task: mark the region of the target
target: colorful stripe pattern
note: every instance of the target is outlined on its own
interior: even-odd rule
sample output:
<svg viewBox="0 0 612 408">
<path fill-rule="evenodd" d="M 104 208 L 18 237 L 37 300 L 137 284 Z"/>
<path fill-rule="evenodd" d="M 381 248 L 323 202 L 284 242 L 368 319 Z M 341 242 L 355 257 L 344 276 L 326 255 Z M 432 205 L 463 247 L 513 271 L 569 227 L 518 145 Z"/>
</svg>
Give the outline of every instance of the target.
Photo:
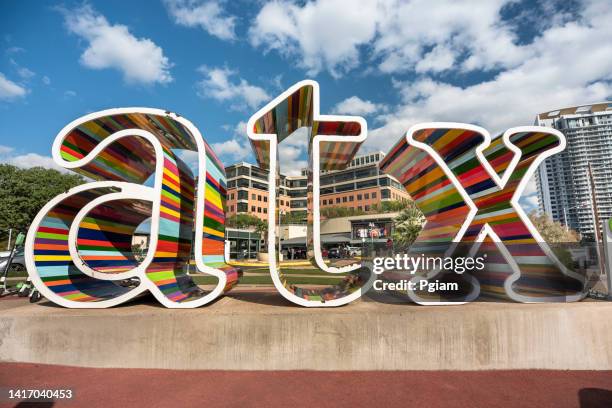
<svg viewBox="0 0 612 408">
<path fill-rule="evenodd" d="M 74 217 L 83 206 L 94 199 L 112 192 L 113 190 L 105 188 L 87 190 L 67 197 L 53 207 L 43 218 L 35 232 L 34 247 L 33 253 L 36 266 L 36 271 L 45 286 L 58 296 L 72 302 L 97 302 L 110 299 L 127 293 L 130 289 L 126 287 L 122 287 L 111 281 L 106 281 L 93 278 L 83 273 L 74 264 L 69 252 L 68 241 L 68 233 Z"/>
<path fill-rule="evenodd" d="M 394 146 L 380 165 L 381 169 L 399 179 L 426 217 L 427 223 L 409 252 L 434 256 L 444 256 L 451 247 L 453 240 L 468 243 L 475 241 L 485 224 L 492 229 L 517 264 L 520 275 L 512 284 L 511 294 L 504 289 L 504 284 L 515 272 L 489 237 L 480 248 L 482 254 L 487 253 L 486 269 L 481 273 L 474 274 L 478 281 L 481 295 L 533 301 L 541 301 L 579 294 L 582 288 L 579 277 L 564 272 L 555 256 L 547 256 L 547 244 L 536 240 L 510 202 L 527 171 L 539 155 L 559 145 L 559 139 L 549 132 L 521 132 L 510 135 L 510 142 L 522 151 L 517 166 L 513 169 L 508 169 L 515 154 L 505 146 L 501 137 L 495 139 L 484 152 L 485 158 L 501 178 L 507 169 L 513 171 L 506 184 L 501 188 L 490 176 L 476 154 L 476 148 L 483 143 L 484 137 L 478 132 L 466 129 L 431 128 L 419 130 L 413 134 L 414 140 L 430 146 L 441 158 L 478 209 L 473 221 L 460 237 L 459 232 L 470 210 L 457 188 L 445 174 L 443 170 L 426 151 L 410 145 L 404 137 Z"/>
<path fill-rule="evenodd" d="M 253 127 L 247 130 L 259 167 L 270 168 L 270 140 L 257 140 L 256 135 L 272 135 L 279 144 L 298 129 L 305 127 L 308 133 L 309 153 L 312 157 L 315 137 L 319 135 L 328 135 L 346 139 L 339 141 L 324 141 L 319 138 L 319 156 L 309 158 L 320 163 L 320 170 L 340 170 L 348 165 L 365 139 L 365 121 L 360 122 L 354 117 L 338 117 L 328 118 L 319 115 L 318 106 L 319 100 L 318 85 L 309 80 L 295 85 L 273 101 L 249 120 Z M 320 288 L 306 288 L 288 283 L 286 276 L 279 267 L 278 270 L 271 270 L 271 274 L 277 274 L 284 289 L 299 299 L 286 298 L 299 304 L 310 306 L 321 306 L 326 302 L 335 301 L 345 298 L 362 288 L 368 280 L 367 270 L 353 268 L 339 284 Z M 308 217 L 307 240 L 309 252 L 313 254 L 313 216 L 316 210 L 313 206 L 313 175 L 311 169 L 308 175 L 307 195 L 308 209 Z M 276 180 L 279 180 L 278 169 L 273 169 L 270 174 L 276 173 Z M 276 213 L 277 218 L 279 205 L 277 196 Z M 276 254 L 278 260 L 278 248 Z"/>
<path fill-rule="evenodd" d="M 254 134 L 277 134 L 277 143 L 280 143 L 299 128 L 304 127 L 309 128 L 309 138 L 311 144 L 313 136 L 320 135 L 351 136 L 360 135 L 361 127 L 358 122 L 342 121 L 325 121 L 313 120 L 313 86 L 307 85 L 299 88 L 280 103 L 260 117 L 254 124 Z M 321 170 L 341 169 L 347 165 L 357 152 L 361 144 L 356 142 L 336 142 L 320 141 L 320 158 Z M 270 147 L 268 141 L 250 139 L 259 167 L 268 168 Z"/>
<path fill-rule="evenodd" d="M 118 200 L 105 203 L 94 208 L 79 224 L 77 243 L 77 247 L 80 258 L 86 265 L 95 271 L 110 274 L 129 271 L 139 265 L 132 251 L 132 240 L 133 234 L 137 227 L 151 215 L 151 207 L 141 201 L 131 200 Z"/>
<path fill-rule="evenodd" d="M 227 194 L 227 190 L 225 172 L 223 164 L 206 142 L 204 142 L 206 153 L 206 172 L 204 218 L 204 224 L 201 256 L 204 263 L 210 267 L 221 270 L 227 275 L 226 291 L 237 284 L 241 274 L 240 269 L 231 266 L 225 263 L 224 255 L 225 235 L 225 215 Z"/>
<path fill-rule="evenodd" d="M 80 260 L 71 260 L 69 254 L 62 257 L 63 269 L 78 270 L 81 262 L 96 273 L 113 274 L 130 272 L 140 264 L 132 252 L 131 244 L 134 231 L 141 222 L 150 217 L 158 220 L 157 246 L 149 249 L 151 258 L 147 265 L 144 277 L 152 282 L 157 290 L 151 292 L 175 304 L 201 299 L 209 293 L 196 285 L 187 273 L 192 256 L 199 257 L 206 267 L 224 272 L 227 279 L 224 290 L 228 290 L 236 284 L 240 275 L 240 270 L 224 263 L 224 212 L 226 193 L 224 168 L 209 146 L 204 142 L 201 154 L 206 155 L 206 171 L 201 170 L 202 177 L 206 178 L 205 188 L 199 193 L 204 195 L 203 236 L 203 243 L 199 251 L 192 247 L 195 226 L 194 216 L 197 179 L 189 168 L 172 149 L 186 149 L 198 152 L 198 144 L 188 127 L 169 115 L 131 111 L 126 113 L 103 115 L 81 122 L 65 134 L 59 152 L 62 159 L 70 163 L 85 158 L 105 139 L 125 129 L 140 129 L 149 132 L 160 142 L 163 153 L 163 177 L 155 182 L 161 189 L 159 214 L 152 214 L 151 205 L 154 200 L 155 188 L 145 188 L 152 193 L 147 197 L 107 201 L 93 208 L 79 224 L 77 247 Z M 93 179 L 143 184 L 156 170 L 155 150 L 149 141 L 141 137 L 128 135 L 107 146 L 88 163 L 74 170 Z M 107 280 L 98 284 L 108 290 L 103 297 L 83 297 L 82 301 L 104 300 L 125 294 L 127 289 Z M 87 201 L 79 201 L 75 198 L 70 202 L 77 200 L 71 214 L 72 218 Z M 77 279 L 89 282 L 96 280 L 83 273 L 77 273 Z M 32 226 L 38 231 L 56 209 L 47 214 L 40 226 Z M 40 259 L 35 257 L 36 273 L 41 273 Z M 37 240 L 33 245 L 35 254 L 42 250 Z M 64 223 L 65 230 L 69 229 L 72 220 L 69 216 Z M 92 193 L 81 192 L 70 197 L 79 197 Z"/>
</svg>

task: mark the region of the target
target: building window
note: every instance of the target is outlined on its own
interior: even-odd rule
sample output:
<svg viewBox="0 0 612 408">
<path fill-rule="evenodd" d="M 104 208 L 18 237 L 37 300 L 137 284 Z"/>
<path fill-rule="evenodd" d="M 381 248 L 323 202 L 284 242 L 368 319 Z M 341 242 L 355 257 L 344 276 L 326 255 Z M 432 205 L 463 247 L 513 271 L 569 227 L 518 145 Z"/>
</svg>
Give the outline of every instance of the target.
<svg viewBox="0 0 612 408">
<path fill-rule="evenodd" d="M 372 199 L 373 199 L 377 198 L 377 194 L 378 193 L 374 192 L 372 194 Z"/>
<path fill-rule="evenodd" d="M 354 201 L 354 196 L 352 195 L 348 197 L 349 201 L 352 202 Z"/>
<path fill-rule="evenodd" d="M 267 196 L 264 196 L 263 199 L 264 202 L 267 202 L 268 201 Z"/>
<path fill-rule="evenodd" d="M 254 194 L 252 194 L 251 197 L 252 200 L 256 200 L 256 195 Z"/>
<path fill-rule="evenodd" d="M 248 200 L 248 193 L 247 191 L 239 190 L 237 194 L 238 201 L 239 200 Z"/>
<path fill-rule="evenodd" d="M 248 212 L 248 204 L 246 203 L 238 203 L 237 206 L 237 212 L 240 213 L 244 213 Z"/>
<path fill-rule="evenodd" d="M 340 203 L 340 199 L 338 196 L 336 199 L 336 203 L 339 204 Z"/>
<path fill-rule="evenodd" d="M 346 203 L 347 201 L 347 197 L 345 196 L 343 197 L 342 198 L 342 202 Z"/>
<path fill-rule="evenodd" d="M 261 195 L 258 195 L 257 197 L 257 201 L 262 201 L 262 199 Z"/>
<path fill-rule="evenodd" d="M 263 209 L 263 213 L 266 214 L 267 214 L 267 208 L 264 207 Z"/>
<path fill-rule="evenodd" d="M 259 213 L 263 212 L 262 211 L 261 207 L 257 207 L 257 212 Z"/>
<path fill-rule="evenodd" d="M 228 179 L 231 178 L 236 177 L 236 168 L 228 168 L 230 169 L 226 169 L 226 176 Z"/>
<path fill-rule="evenodd" d="M 343 192 L 353 190 L 355 189 L 355 185 L 352 183 L 346 183 L 348 184 L 344 184 L 336 186 L 335 190 L 337 191 L 335 192 Z"/>
<path fill-rule="evenodd" d="M 234 194 L 233 192 L 230 196 L 230 199 L 233 200 L 234 198 Z"/>
<path fill-rule="evenodd" d="M 369 193 L 365 193 L 365 198 L 366 200 L 370 198 L 369 195 Z"/>
<path fill-rule="evenodd" d="M 370 187 L 374 187 L 378 185 L 377 179 L 371 179 L 373 180 L 369 180 L 356 183 L 356 189 L 361 189 Z"/>
<path fill-rule="evenodd" d="M 377 170 L 375 167 L 371 167 L 367 168 L 356 171 L 356 178 L 359 179 L 368 177 L 377 176 L 378 175 Z"/>
<path fill-rule="evenodd" d="M 230 212 L 234 212 L 234 206 L 232 206 L 234 205 L 230 206 Z"/>
<path fill-rule="evenodd" d="M 254 212 L 256 211 L 256 207 L 255 206 L 251 206 L 251 212 L 255 213 Z"/>
<path fill-rule="evenodd" d="M 369 205 L 365 205 L 365 211 L 369 211 L 370 210 L 370 206 Z"/>
<path fill-rule="evenodd" d="M 388 189 L 384 189 L 382 190 L 381 191 L 381 198 L 386 199 L 390 198 L 390 191 Z"/>
<path fill-rule="evenodd" d="M 362 194 L 358 194 L 357 196 L 357 200 L 362 200 Z"/>
</svg>

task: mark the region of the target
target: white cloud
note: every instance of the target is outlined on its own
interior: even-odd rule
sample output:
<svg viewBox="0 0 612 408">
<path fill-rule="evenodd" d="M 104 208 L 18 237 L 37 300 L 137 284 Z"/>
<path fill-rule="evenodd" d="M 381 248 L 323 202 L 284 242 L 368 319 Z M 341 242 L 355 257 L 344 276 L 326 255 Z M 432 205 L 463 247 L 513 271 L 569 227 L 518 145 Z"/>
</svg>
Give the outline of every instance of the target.
<svg viewBox="0 0 612 408">
<path fill-rule="evenodd" d="M 197 171 L 198 165 L 198 153 L 194 151 L 182 149 L 173 149 L 173 151 L 176 150 L 178 154 L 178 157 L 183 161 L 191 168 L 194 173 L 194 175 Z"/>
<path fill-rule="evenodd" d="M 227 157 L 233 160 L 243 160 L 248 157 L 251 152 L 251 148 L 246 141 L 240 141 L 234 138 L 221 143 L 215 143 L 212 145 L 213 149 L 218 155 Z"/>
<path fill-rule="evenodd" d="M 303 127 L 295 131 L 281 142 L 278 147 L 279 153 L 279 160 L 280 170 L 283 174 L 291 176 L 301 175 L 301 169 L 308 167 L 308 163 L 306 155 L 309 141 L 307 128 Z"/>
<path fill-rule="evenodd" d="M 164 0 L 167 10 L 174 19 L 174 23 L 189 27 L 194 27 L 199 26 L 211 35 L 223 40 L 232 40 L 236 39 L 235 30 L 235 17 L 226 15 L 219 2 L 215 1 L 183 0 Z"/>
<path fill-rule="evenodd" d="M 0 100 L 6 100 L 8 101 L 23 97 L 28 93 L 27 89 L 8 79 L 3 75 L 5 74 L 0 73 Z"/>
<path fill-rule="evenodd" d="M 67 98 L 71 98 L 77 96 L 77 93 L 75 91 L 71 90 L 66 90 L 64 93 L 64 97 Z"/>
<path fill-rule="evenodd" d="M 539 203 L 537 193 L 537 186 L 535 176 L 532 176 L 527 184 L 519 201 L 519 203 L 527 213 L 535 210 L 537 211 L 539 207 Z"/>
<path fill-rule="evenodd" d="M 88 46 L 81 56 L 80 61 L 84 66 L 94 69 L 103 69 L 112 68 L 121 71 L 125 82 L 144 84 L 160 83 L 164 84 L 172 81 L 173 79 L 169 71 L 172 65 L 164 55 L 163 50 L 148 38 L 136 38 L 129 30 L 127 26 L 119 24 L 111 25 L 105 17 L 97 12 L 88 4 L 75 10 L 70 11 L 64 10 L 65 24 L 69 31 L 79 36 L 88 42 Z"/>
<path fill-rule="evenodd" d="M 539 207 L 539 203 L 537 195 L 531 195 L 529 196 L 525 196 L 520 199 L 519 203 L 521 206 L 525 211 L 525 212 L 529 213 L 533 211 L 537 211 Z"/>
<path fill-rule="evenodd" d="M 585 4 L 580 20 L 550 27 L 528 46 L 529 57 L 514 67 L 501 72 L 492 79 L 470 86 L 462 87 L 425 77 L 412 82 L 394 82 L 403 102 L 392 112 L 378 117 L 385 125 L 371 131 L 365 145 L 368 150 L 386 150 L 405 133 L 410 126 L 416 123 L 428 121 L 456 121 L 479 124 L 493 133 L 504 131 L 509 127 L 532 124 L 536 114 L 557 108 L 607 100 L 612 94 L 612 42 L 600 40 L 604 38 L 612 38 L 612 10 L 602 1 L 592 1 Z"/>
<path fill-rule="evenodd" d="M 0 145 L 0 163 L 4 163 L 13 165 L 17 167 L 23 168 L 40 167 L 57 170 L 64 173 L 70 173 L 72 172 L 56 164 L 51 157 L 42 155 L 35 153 L 15 154 L 15 149 L 11 147 Z"/>
<path fill-rule="evenodd" d="M 356 96 L 351 96 L 335 105 L 332 111 L 337 114 L 354 115 L 369 115 L 377 112 L 380 114 L 387 110 L 387 106 L 383 104 L 374 103 L 368 100 L 363 100 Z"/>
<path fill-rule="evenodd" d="M 246 122 L 240 121 L 232 130 L 233 135 L 231 139 L 218 143 L 213 143 L 212 148 L 217 155 L 222 156 L 227 160 L 236 161 L 241 161 L 249 158 L 252 151 L 246 132 Z"/>
<path fill-rule="evenodd" d="M 440 1 L 414 0 L 409 2 L 389 0 L 381 2 L 381 6 L 385 11 L 381 16 L 379 27 L 380 34 L 374 45 L 374 54 L 383 58 L 380 68 L 383 72 L 398 72 L 411 70 L 416 66 L 418 72 L 432 71 L 437 72 L 461 64 L 465 70 L 501 68 L 514 66 L 527 56 L 525 48 L 516 44 L 516 37 L 511 26 L 502 21 L 500 10 L 513 0 L 488 0 L 476 2 L 469 0 L 454 0 Z M 467 61 L 459 63 L 459 59 L 462 54 L 470 55 Z M 433 47 L 432 51 L 427 50 Z"/>
<path fill-rule="evenodd" d="M 51 81 L 49 77 L 45 75 L 46 76 L 43 76 L 41 80 L 42 80 L 43 84 L 48 85 L 52 84 L 51 83 Z"/>
<path fill-rule="evenodd" d="M 526 186 L 522 194 L 526 196 L 530 195 L 537 194 L 537 184 L 535 178 L 535 176 L 532 176 Z"/>
<path fill-rule="evenodd" d="M 249 84 L 245 79 L 238 77 L 236 72 L 226 68 L 210 68 L 203 66 L 197 70 L 204 75 L 204 78 L 196 84 L 198 95 L 204 98 L 211 98 L 223 102 L 229 101 L 233 103 L 232 108 L 237 109 L 243 109 L 247 108 L 256 109 L 271 98 L 263 88 Z M 232 77 L 236 77 L 234 81 Z"/>
<path fill-rule="evenodd" d="M 408 1 L 400 0 L 352 1 L 349 8 L 344 0 L 316 0 L 300 3 L 288 0 L 274 0 L 267 3 L 261 8 L 249 33 L 251 44 L 266 51 L 275 50 L 287 59 L 302 67 L 311 75 L 327 69 L 335 78 L 359 66 L 363 58 L 370 66 L 373 59 L 379 59 L 379 69 L 383 72 L 400 72 L 413 70 L 417 64 L 419 72 L 438 72 L 460 64 L 466 70 L 502 68 L 516 65 L 528 55 L 526 48 L 518 44 L 511 25 L 501 20 L 500 9 L 514 0 L 482 0 L 475 5 L 471 0 L 450 0 L 442 1 L 416 0 Z M 469 55 L 467 59 L 459 61 Z"/>
<path fill-rule="evenodd" d="M 7 55 L 11 54 L 15 54 L 23 52 L 25 52 L 25 49 L 21 47 L 15 46 L 11 46 L 5 50 L 5 52 Z"/>
<path fill-rule="evenodd" d="M 455 58 L 454 52 L 446 46 L 438 45 L 423 57 L 415 66 L 415 71 L 421 73 L 430 71 L 433 72 L 438 72 L 450 69 L 453 65 Z"/>
<path fill-rule="evenodd" d="M 35 73 L 26 67 L 23 67 L 18 64 L 12 57 L 8 60 L 15 69 L 20 78 L 27 81 L 36 75 Z"/>
<path fill-rule="evenodd" d="M 290 60 L 296 60 L 295 65 L 304 67 L 311 76 L 326 68 L 333 76 L 340 76 L 343 72 L 356 67 L 359 61 L 359 46 L 368 42 L 374 38 L 377 22 L 376 15 L 378 14 L 376 2 L 364 0 L 351 1 L 349 6 L 346 1 L 336 0 L 308 2 L 301 6 L 290 1 L 279 0 L 266 3 L 259 12 L 249 33 L 250 41 L 253 46 L 261 46 L 267 51 L 274 50 Z"/>
<path fill-rule="evenodd" d="M 274 88 L 279 91 L 281 92 L 285 90 L 284 85 L 283 87 L 282 80 L 283 74 L 279 74 L 272 78 L 272 83 Z"/>
<path fill-rule="evenodd" d="M 64 172 L 69 172 L 69 171 L 56 164 L 51 157 L 47 156 L 43 156 L 35 153 L 28 153 L 20 155 L 8 159 L 6 162 L 22 168 L 41 167 L 47 168 L 54 169 Z"/>
<path fill-rule="evenodd" d="M 279 146 L 279 156 L 280 170 L 282 174 L 289 176 L 297 176 L 301 174 L 301 170 L 308 167 L 308 161 L 300 158 L 302 155 L 303 151 L 295 146 L 287 145 L 281 143 Z"/>
<path fill-rule="evenodd" d="M 14 150 L 13 148 L 8 146 L 0 145 L 0 156 L 3 156 L 10 153 Z"/>
</svg>

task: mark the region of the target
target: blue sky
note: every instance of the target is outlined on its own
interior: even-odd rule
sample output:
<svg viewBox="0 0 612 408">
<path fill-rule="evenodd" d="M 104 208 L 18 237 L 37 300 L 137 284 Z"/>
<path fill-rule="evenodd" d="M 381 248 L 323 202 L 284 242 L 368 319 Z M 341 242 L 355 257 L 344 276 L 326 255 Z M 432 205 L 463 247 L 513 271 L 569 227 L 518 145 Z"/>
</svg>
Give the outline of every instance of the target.
<svg viewBox="0 0 612 408">
<path fill-rule="evenodd" d="M 135 106 L 156 107 L 176 111 L 195 123 L 227 164 L 240 160 L 252 160 L 243 125 L 252 113 L 293 83 L 309 77 L 321 83 L 321 112 L 366 116 L 370 132 L 362 151 L 387 150 L 413 123 L 440 120 L 479 124 L 496 133 L 512 126 L 531 125 L 537 112 L 609 99 L 612 94 L 612 12 L 607 0 L 579 1 L 527 1 L 505 0 L 459 1 L 283 1 L 203 1 L 197 0 L 57 2 L 0 0 L 0 161 L 26 167 L 36 165 L 53 167 L 49 152 L 55 135 L 65 124 L 87 113 L 112 107 Z M 304 144 L 296 140 L 285 145 L 283 153 L 293 172 L 304 164 Z M 524 203 L 529 207 L 536 202 L 531 188 Z"/>
</svg>

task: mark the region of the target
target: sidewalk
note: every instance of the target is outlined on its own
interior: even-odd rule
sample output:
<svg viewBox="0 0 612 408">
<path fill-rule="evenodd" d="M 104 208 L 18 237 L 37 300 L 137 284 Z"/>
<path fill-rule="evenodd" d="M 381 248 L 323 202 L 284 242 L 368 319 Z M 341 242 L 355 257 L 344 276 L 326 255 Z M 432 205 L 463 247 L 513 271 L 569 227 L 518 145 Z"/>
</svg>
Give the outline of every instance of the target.
<svg viewBox="0 0 612 408">
<path fill-rule="evenodd" d="M 528 371 L 435 372 L 415 371 L 375 372 L 368 371 L 346 372 L 283 371 L 279 372 L 245 371 L 188 371 L 129 369 L 99 369 L 15 363 L 0 364 L 0 386 L 4 388 L 71 389 L 75 397 L 71 400 L 55 401 L 53 408 L 70 407 L 106 408 L 110 406 L 169 407 L 295 407 L 351 408 L 368 406 L 391 407 L 516 408 L 567 408 L 571 407 L 594 408 L 607 408 L 612 406 L 612 371 L 552 371 L 548 370 Z M 17 403 L 0 403 L 0 407 L 15 407 Z"/>
</svg>

